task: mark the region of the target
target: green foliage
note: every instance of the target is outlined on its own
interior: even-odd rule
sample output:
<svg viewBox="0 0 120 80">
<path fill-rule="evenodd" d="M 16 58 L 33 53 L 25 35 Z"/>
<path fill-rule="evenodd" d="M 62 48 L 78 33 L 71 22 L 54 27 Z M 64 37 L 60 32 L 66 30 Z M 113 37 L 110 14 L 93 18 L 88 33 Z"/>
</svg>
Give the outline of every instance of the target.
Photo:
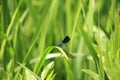
<svg viewBox="0 0 120 80">
<path fill-rule="evenodd" d="M 99 75 L 94 72 L 89 70 L 83 70 L 85 69 L 81 70 L 86 73 L 90 76 L 95 80 L 100 80 Z"/>
<path fill-rule="evenodd" d="M 0 0 L 0 19 L 1 17 L 0 24 L 0 80 L 120 80 L 120 22 L 120 0 Z M 57 46 L 58 43 L 62 41 L 65 36 L 70 36 L 70 42 L 65 44 L 62 46 Z"/>
</svg>

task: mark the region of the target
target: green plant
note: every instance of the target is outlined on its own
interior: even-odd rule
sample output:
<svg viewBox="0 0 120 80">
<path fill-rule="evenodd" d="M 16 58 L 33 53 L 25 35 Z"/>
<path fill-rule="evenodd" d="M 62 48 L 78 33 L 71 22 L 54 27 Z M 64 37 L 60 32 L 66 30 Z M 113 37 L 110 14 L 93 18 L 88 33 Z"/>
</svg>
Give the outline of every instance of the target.
<svg viewBox="0 0 120 80">
<path fill-rule="evenodd" d="M 7 0 L 0 0 L 0 19 L 1 17 L 0 24 L 0 79 L 3 80 L 32 80 L 77 80 L 119 80 L 120 70 L 120 14 L 120 0 L 11 0 L 13 1 Z M 56 46 L 67 34 L 70 38 L 70 42 L 66 44 L 61 47 Z M 71 57 L 70 55 L 74 55 Z"/>
</svg>

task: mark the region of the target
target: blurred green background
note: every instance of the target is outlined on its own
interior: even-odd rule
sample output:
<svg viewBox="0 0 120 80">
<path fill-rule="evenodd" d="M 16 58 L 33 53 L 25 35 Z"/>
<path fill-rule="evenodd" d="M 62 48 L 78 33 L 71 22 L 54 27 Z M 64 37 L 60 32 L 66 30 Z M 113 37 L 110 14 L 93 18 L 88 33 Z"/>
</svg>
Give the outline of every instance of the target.
<svg viewBox="0 0 120 80">
<path fill-rule="evenodd" d="M 120 22 L 120 0 L 0 0 L 0 58 L 0 80 L 120 80 Z M 71 41 L 67 43 L 60 47 L 56 46 L 64 39 L 65 36 L 69 36 Z M 74 58 L 68 56 L 73 54 Z"/>
</svg>

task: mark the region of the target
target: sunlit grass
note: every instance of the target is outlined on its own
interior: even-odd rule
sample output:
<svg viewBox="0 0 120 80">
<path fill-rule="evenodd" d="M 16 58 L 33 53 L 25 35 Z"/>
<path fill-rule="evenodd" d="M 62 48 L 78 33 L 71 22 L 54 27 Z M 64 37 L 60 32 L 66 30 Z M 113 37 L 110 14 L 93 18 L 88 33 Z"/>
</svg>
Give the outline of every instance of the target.
<svg viewBox="0 0 120 80">
<path fill-rule="evenodd" d="M 118 0 L 109 1 L 103 0 L 72 0 L 23 0 L 17 1 L 15 0 L 11 1 L 5 0 L 1 0 L 0 5 L 0 19 L 1 17 L 0 24 L 0 80 L 94 80 L 119 80 L 120 78 L 120 20 L 120 5 L 119 7 L 120 1 Z M 65 36 L 70 36 L 70 42 L 67 43 L 60 47 L 57 46 Z"/>
</svg>

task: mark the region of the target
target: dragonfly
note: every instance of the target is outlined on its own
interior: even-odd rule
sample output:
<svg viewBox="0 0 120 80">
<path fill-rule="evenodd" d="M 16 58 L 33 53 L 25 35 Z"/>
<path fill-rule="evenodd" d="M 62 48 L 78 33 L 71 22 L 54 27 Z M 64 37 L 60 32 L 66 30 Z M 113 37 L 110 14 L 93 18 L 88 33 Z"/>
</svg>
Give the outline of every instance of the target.
<svg viewBox="0 0 120 80">
<path fill-rule="evenodd" d="M 68 36 L 66 36 L 58 45 L 58 46 L 62 46 L 64 44 L 69 42 L 70 41 L 70 37 Z"/>
<path fill-rule="evenodd" d="M 59 47 L 69 42 L 70 41 L 70 37 L 68 36 L 66 36 L 58 45 Z M 62 48 L 65 53 L 66 53 L 68 57 L 73 58 L 75 57 L 64 49 Z"/>
</svg>

